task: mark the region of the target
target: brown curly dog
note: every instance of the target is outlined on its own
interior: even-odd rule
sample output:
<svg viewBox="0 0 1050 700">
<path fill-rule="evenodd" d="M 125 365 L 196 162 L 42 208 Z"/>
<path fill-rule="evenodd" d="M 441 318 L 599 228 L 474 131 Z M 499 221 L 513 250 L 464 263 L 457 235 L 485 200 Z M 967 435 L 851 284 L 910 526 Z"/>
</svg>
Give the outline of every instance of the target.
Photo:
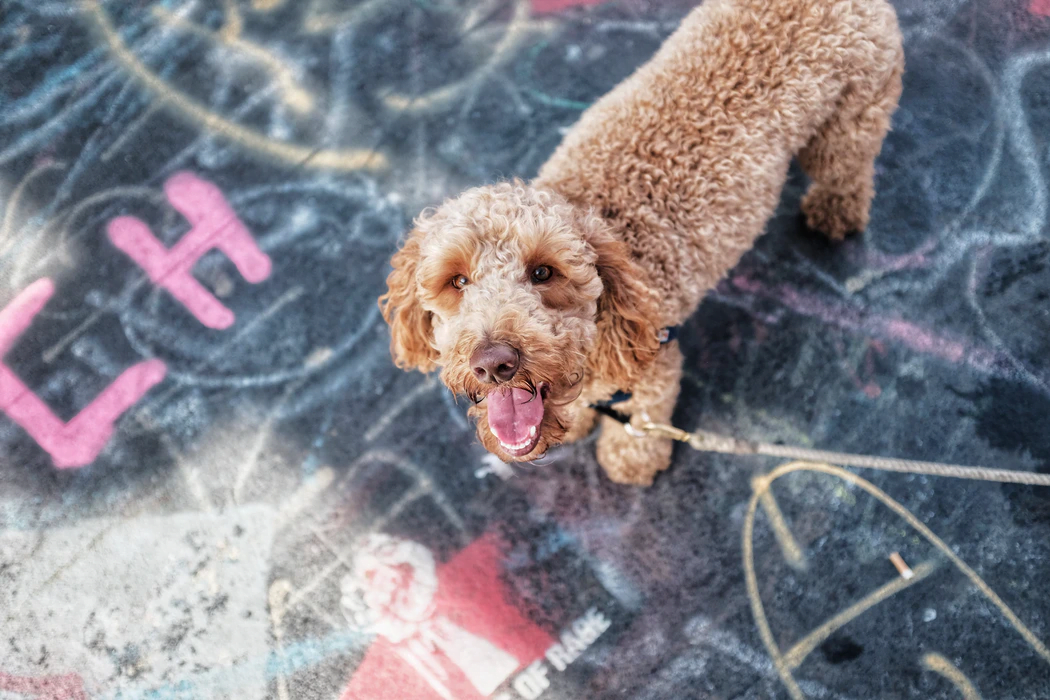
<svg viewBox="0 0 1050 700">
<path fill-rule="evenodd" d="M 380 306 L 392 332 L 392 351 L 398 367 L 440 371 L 447 387 L 473 399 L 479 437 L 487 449 L 506 461 L 534 460 L 553 445 L 586 436 L 597 420 L 593 405 L 622 390 L 632 394 L 617 410 L 668 422 L 679 392 L 682 356 L 676 342 L 660 345 L 659 330 L 682 323 L 763 231 L 778 202 L 791 160 L 796 155 L 812 183 L 801 204 L 809 226 L 837 240 L 866 226 L 873 192 L 874 163 L 901 93 L 903 50 L 895 13 L 886 0 L 709 0 L 692 12 L 649 62 L 587 110 L 531 184 L 516 181 L 471 189 L 421 217 L 396 255 Z M 645 485 L 670 464 L 670 441 L 633 438 L 607 417 L 596 456 L 612 481 Z"/>
</svg>

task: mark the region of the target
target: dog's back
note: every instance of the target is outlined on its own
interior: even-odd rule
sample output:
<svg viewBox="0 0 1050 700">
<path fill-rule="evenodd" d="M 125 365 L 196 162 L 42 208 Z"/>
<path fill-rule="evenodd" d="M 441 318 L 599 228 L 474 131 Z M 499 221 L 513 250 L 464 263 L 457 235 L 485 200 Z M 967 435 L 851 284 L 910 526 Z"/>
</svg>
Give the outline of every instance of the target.
<svg viewBox="0 0 1050 700">
<path fill-rule="evenodd" d="M 752 245 L 776 207 L 791 158 L 796 155 L 815 182 L 802 205 L 811 225 L 836 238 L 865 227 L 872 194 L 873 165 L 899 95 L 903 55 L 895 14 L 885 0 L 710 0 L 692 12 L 649 62 L 585 112 L 540 173 L 536 185 L 554 189 L 576 204 L 595 207 L 618 229 L 665 302 L 663 323 L 679 323 Z"/>
</svg>

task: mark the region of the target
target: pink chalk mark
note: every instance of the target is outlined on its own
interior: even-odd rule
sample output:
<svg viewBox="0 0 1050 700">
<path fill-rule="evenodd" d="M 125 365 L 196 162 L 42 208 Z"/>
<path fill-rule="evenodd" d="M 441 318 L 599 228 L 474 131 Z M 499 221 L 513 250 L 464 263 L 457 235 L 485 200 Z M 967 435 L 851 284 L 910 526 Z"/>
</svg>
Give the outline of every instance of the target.
<svg viewBox="0 0 1050 700">
<path fill-rule="evenodd" d="M 1029 7 L 1029 11 L 1033 14 L 1037 15 L 1050 17 L 1050 0 L 1031 0 Z"/>
<path fill-rule="evenodd" d="M 74 673 L 58 676 L 28 677 L 16 676 L 0 672 L 0 691 L 15 693 L 25 695 L 34 696 L 40 700 L 88 700 L 81 677 Z"/>
<path fill-rule="evenodd" d="M 206 327 L 225 330 L 235 322 L 235 315 L 192 276 L 192 267 L 211 249 L 221 250 L 234 264 L 248 282 L 257 283 L 266 279 L 271 271 L 271 259 L 260 250 L 249 232 L 216 186 L 187 172 L 180 172 L 169 178 L 164 187 L 168 200 L 193 226 L 171 249 L 167 249 L 152 233 L 144 222 L 134 217 L 126 216 L 113 219 L 108 226 L 108 234 L 112 243 L 124 252 L 146 271 L 153 283 L 166 289 L 190 311 Z"/>
<path fill-rule="evenodd" d="M 914 323 L 898 318 L 869 315 L 856 308 L 844 304 L 828 303 L 815 296 L 804 294 L 793 288 L 784 286 L 768 289 L 761 283 L 742 274 L 737 274 L 730 278 L 729 283 L 741 292 L 774 300 L 797 313 L 820 319 L 824 322 L 847 330 L 898 343 L 915 351 L 938 357 L 953 363 L 964 362 L 983 371 L 992 371 L 1004 358 L 986 347 L 967 344 L 951 337 L 937 334 Z"/>
<path fill-rule="evenodd" d="M 115 420 L 165 376 L 166 366 L 161 360 L 147 360 L 127 369 L 69 422 L 64 424 L 22 381 L 6 364 L 0 362 L 0 409 L 25 430 L 52 458 L 56 467 L 63 469 L 83 466 L 93 461 L 104 447 L 113 433 Z M 54 293 L 53 283 L 45 278 L 30 285 L 0 312 L 0 357 L 7 353 Z"/>
<path fill-rule="evenodd" d="M 889 338 L 900 342 L 920 352 L 941 357 L 951 362 L 956 363 L 961 361 L 967 356 L 967 348 L 959 342 L 938 336 L 924 328 L 913 323 L 898 319 L 881 319 L 877 327 Z"/>
<path fill-rule="evenodd" d="M 557 12 L 573 6 L 582 6 L 599 4 L 605 0 L 531 0 L 531 6 L 533 11 L 538 14 Z"/>
</svg>

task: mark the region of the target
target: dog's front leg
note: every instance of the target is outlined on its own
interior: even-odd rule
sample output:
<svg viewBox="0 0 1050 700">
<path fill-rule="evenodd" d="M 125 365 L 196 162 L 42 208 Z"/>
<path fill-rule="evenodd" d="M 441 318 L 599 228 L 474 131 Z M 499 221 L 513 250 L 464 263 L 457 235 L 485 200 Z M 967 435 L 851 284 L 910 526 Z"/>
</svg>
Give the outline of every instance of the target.
<svg viewBox="0 0 1050 700">
<path fill-rule="evenodd" d="M 610 418 L 603 416 L 601 433 L 597 445 L 597 460 L 611 480 L 622 484 L 650 485 L 655 475 L 669 466 L 673 447 L 672 440 L 650 437 L 635 437 L 628 433 L 621 424 Z M 653 422 L 669 423 L 679 394 L 683 357 L 676 340 L 661 348 L 654 363 L 632 388 L 631 400 L 615 406 L 616 410 L 632 415 L 640 415 L 643 410 Z"/>
</svg>

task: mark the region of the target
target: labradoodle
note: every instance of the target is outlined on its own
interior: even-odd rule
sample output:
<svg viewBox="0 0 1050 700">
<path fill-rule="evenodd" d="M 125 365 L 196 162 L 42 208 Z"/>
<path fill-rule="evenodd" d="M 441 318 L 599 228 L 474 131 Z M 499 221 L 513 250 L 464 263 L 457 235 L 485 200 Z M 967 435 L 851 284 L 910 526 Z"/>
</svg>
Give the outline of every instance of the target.
<svg viewBox="0 0 1050 700">
<path fill-rule="evenodd" d="M 380 304 L 392 335 L 391 350 L 399 368 L 438 369 L 447 387 L 474 400 L 470 411 L 484 447 L 506 461 L 534 460 L 553 445 L 585 437 L 599 419 L 593 405 L 630 392 L 616 410 L 668 422 L 679 392 L 682 354 L 675 341 L 661 343 L 660 330 L 680 325 L 758 237 L 777 205 L 791 159 L 796 156 L 812 182 L 800 205 L 809 226 L 836 240 L 865 227 L 873 194 L 874 165 L 902 89 L 903 47 L 894 11 L 885 0 L 708 0 L 689 14 L 651 60 L 587 110 L 531 183 L 513 181 L 472 189 L 421 216 L 397 253 Z M 646 485 L 671 462 L 671 442 L 633 437 L 605 416 L 596 457 L 612 481 Z"/>
</svg>

